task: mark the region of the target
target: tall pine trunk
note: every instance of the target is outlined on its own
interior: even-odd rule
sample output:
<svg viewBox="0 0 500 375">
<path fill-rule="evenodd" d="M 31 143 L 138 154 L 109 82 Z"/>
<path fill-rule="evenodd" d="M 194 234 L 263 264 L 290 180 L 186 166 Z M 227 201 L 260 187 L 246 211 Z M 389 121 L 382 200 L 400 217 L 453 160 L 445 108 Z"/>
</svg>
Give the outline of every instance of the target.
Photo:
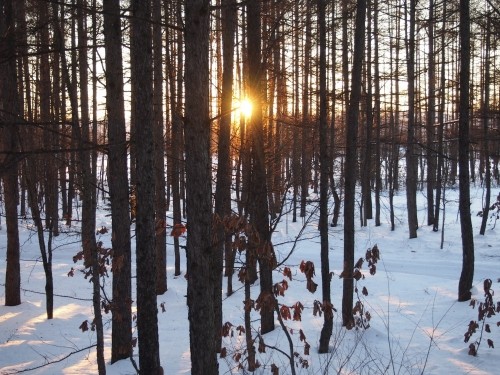
<svg viewBox="0 0 500 375">
<path fill-rule="evenodd" d="M 195 375 L 205 374 L 210 375 L 218 374 L 215 339 L 219 327 L 215 326 L 213 293 L 216 277 L 212 268 L 215 248 L 212 242 L 212 202 L 210 142 L 209 95 L 209 68 L 210 0 L 187 0 L 185 11 L 185 80 L 186 104 L 185 127 L 186 164 L 186 192 L 188 221 L 187 242 L 187 261 L 188 283 L 187 299 L 190 333 L 191 373 Z"/>
<path fill-rule="evenodd" d="M 151 28 L 151 0 L 132 0 L 131 34 L 131 80 L 134 84 L 133 99 L 136 141 L 140 140 L 141 147 L 136 148 L 136 193 L 137 201 L 136 224 L 137 300 L 137 323 L 139 347 L 139 364 L 141 373 L 156 375 L 163 373 L 160 365 L 159 352 L 158 326 L 156 288 L 156 267 L 157 269 L 155 242 L 155 211 L 154 202 L 155 196 L 154 159 L 153 119 L 152 33 Z"/>
<path fill-rule="evenodd" d="M 355 195 L 357 160 L 357 133 L 358 125 L 359 107 L 361 96 L 362 74 L 362 67 L 365 39 L 365 26 L 366 0 L 357 0 L 356 24 L 354 38 L 354 46 L 353 65 L 351 82 L 351 93 L 350 97 L 346 123 L 346 143 L 345 180 L 344 227 L 344 253 L 342 315 L 342 324 L 349 329 L 354 326 L 353 315 L 353 302 L 354 284 L 353 280 L 355 239 L 355 225 L 354 221 L 355 203 L 356 200 Z"/>
<path fill-rule="evenodd" d="M 326 22 L 325 17 L 326 0 L 318 0 L 318 18 L 320 51 L 319 72 L 320 95 L 319 112 L 320 113 L 319 124 L 320 156 L 320 211 L 319 226 L 320 232 L 322 295 L 324 312 L 324 321 L 319 343 L 319 353 L 327 353 L 329 348 L 329 343 L 333 328 L 333 309 L 331 305 L 331 296 L 330 285 L 331 279 L 329 262 L 328 219 L 328 202 L 330 159 L 328 149 L 327 99 L 326 74 Z"/>
<path fill-rule="evenodd" d="M 111 363 L 127 358 L 131 355 L 132 329 L 131 294 L 131 252 L 128 175 L 127 166 L 127 154 L 122 64 L 120 2 L 119 0 L 104 0 L 103 4 L 104 16 L 104 31 L 106 59 L 106 106 L 108 118 L 108 181 L 110 197 L 112 221 L 113 272 L 112 289 L 112 299 L 113 303 L 112 320 Z"/>
<path fill-rule="evenodd" d="M 17 116 L 19 110 L 18 95 L 16 83 L 16 64 L 14 12 L 14 1 L 3 1 L 0 5 L 0 50 L 4 51 L 4 57 L 0 66 L 0 90 L 3 94 L 0 98 L 0 106 L 5 114 L 11 114 L 6 116 L 6 124 L 0 130 L 0 150 L 5 152 L 4 156 L 0 156 L 0 169 L 2 173 L 4 192 L 7 233 L 7 249 L 5 289 L 5 306 L 15 306 L 21 304 L 20 285 L 21 281 L 20 272 L 20 250 L 17 207 L 19 202 L 18 195 L 18 161 L 15 155 L 19 148 L 19 131 L 16 124 L 19 120 Z"/>
<path fill-rule="evenodd" d="M 470 140 L 469 136 L 470 104 L 469 102 L 470 90 L 470 5 L 469 0 L 460 0 L 460 22 L 459 27 L 461 52 L 460 57 L 460 96 L 459 129 L 459 201 L 460 219 L 462 239 L 462 250 L 463 254 L 462 267 L 458 289 L 458 301 L 466 301 L 470 299 L 474 273 L 474 245 L 472 225 L 471 221 L 470 198 L 469 159 L 469 154 Z"/>
</svg>

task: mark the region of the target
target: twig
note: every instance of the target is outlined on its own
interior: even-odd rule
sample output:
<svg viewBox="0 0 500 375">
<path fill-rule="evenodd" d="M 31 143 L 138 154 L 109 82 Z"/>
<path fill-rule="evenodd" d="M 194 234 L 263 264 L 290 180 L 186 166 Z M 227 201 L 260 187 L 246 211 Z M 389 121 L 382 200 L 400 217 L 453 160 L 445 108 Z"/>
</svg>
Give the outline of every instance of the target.
<svg viewBox="0 0 500 375">
<path fill-rule="evenodd" d="M 79 349 L 75 351 L 71 352 L 63 357 L 60 358 L 56 360 L 45 363 L 45 364 L 34 367 L 28 368 L 22 370 L 18 370 L 11 372 L 6 372 L 4 373 L 5 375 L 22 373 L 24 372 L 33 371 L 53 364 L 61 362 L 66 359 L 73 355 L 83 351 L 88 350 L 94 347 L 96 347 L 96 343 L 87 347 Z"/>
<path fill-rule="evenodd" d="M 54 294 L 54 296 L 65 298 L 73 299 L 83 301 L 92 301 L 92 299 L 76 297 L 66 295 Z M 44 292 L 36 291 L 28 289 L 21 288 L 21 291 L 44 295 L 47 294 Z M 0 287 L 1 286 L 5 287 L 5 284 L 0 283 Z"/>
</svg>

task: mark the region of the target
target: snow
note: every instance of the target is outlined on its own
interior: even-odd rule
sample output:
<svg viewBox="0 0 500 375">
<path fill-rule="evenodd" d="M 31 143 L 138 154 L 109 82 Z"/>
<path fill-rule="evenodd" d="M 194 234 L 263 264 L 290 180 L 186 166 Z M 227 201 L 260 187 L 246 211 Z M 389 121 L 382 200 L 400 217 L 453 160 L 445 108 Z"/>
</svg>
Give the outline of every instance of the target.
<svg viewBox="0 0 500 375">
<path fill-rule="evenodd" d="M 279 303 L 290 306 L 299 301 L 305 306 L 301 321 L 286 321 L 294 346 L 297 374 L 497 374 L 500 361 L 500 349 L 487 348 L 487 337 L 500 346 L 500 328 L 496 326 L 496 316 L 490 317 L 491 333 L 484 333 L 477 357 L 468 355 L 468 345 L 479 337 L 478 331 L 467 344 L 463 340 L 470 320 L 477 320 L 477 311 L 466 302 L 457 302 L 458 280 L 460 275 L 462 258 L 457 190 L 448 188 L 443 249 L 440 249 L 441 232 L 434 232 L 426 224 L 425 198 L 420 192 L 418 197 L 420 226 L 417 239 L 409 240 L 406 224 L 405 195 L 402 191 L 395 198 L 396 230 L 390 230 L 387 196 L 382 199 L 382 225 L 376 228 L 372 219 L 365 228 L 356 227 L 356 260 L 364 255 L 367 249 L 377 245 L 382 253 L 375 276 L 363 269 L 365 279 L 359 281 L 359 288 L 366 286 L 369 294 L 361 300 L 372 316 L 368 330 L 345 330 L 341 325 L 342 280 L 337 276 L 341 273 L 343 250 L 343 225 L 330 229 L 330 266 L 334 274 L 332 281 L 332 302 L 336 309 L 330 353 L 318 355 L 317 348 L 324 317 L 313 316 L 313 302 L 321 299 L 320 249 L 316 215 L 305 221 L 306 227 L 292 254 L 288 257 L 296 235 L 302 230 L 303 220 L 293 223 L 290 215 L 282 219 L 273 236 L 278 261 L 288 258 L 283 266 L 273 274 L 275 283 L 287 278 L 280 271 L 285 266 L 291 267 L 293 275 L 284 297 L 278 297 Z M 5 307 L 4 284 L 0 285 L 0 374 L 11 374 L 30 369 L 29 374 L 96 374 L 97 370 L 93 331 L 82 332 L 79 327 L 84 320 L 92 321 L 91 285 L 79 271 L 72 277 L 67 276 L 71 268 L 82 269 L 82 263 L 74 264 L 72 258 L 80 250 L 74 227 L 60 227 L 63 233 L 55 239 L 53 264 L 55 292 L 54 319 L 48 321 L 45 315 L 44 274 L 36 237 L 29 222 L 21 221 L 21 234 L 22 305 L 15 307 Z M 161 363 L 166 374 L 190 374 L 189 336 L 186 300 L 186 278 L 173 276 L 173 246 L 169 237 L 168 252 L 168 292 L 158 297 Z M 480 302 L 483 298 L 482 285 L 485 278 L 493 280 L 492 290 L 497 289 L 500 276 L 498 244 L 500 239 L 500 227 L 494 228 L 494 219 L 490 220 L 485 236 L 478 235 L 481 219 L 476 215 L 482 204 L 483 188 L 473 188 L 470 192 L 476 256 L 473 295 Z M 243 325 L 243 289 L 235 274 L 234 281 L 235 293 L 228 298 L 224 292 L 224 319 L 233 325 L 233 336 L 222 340 L 228 356 L 219 359 L 219 374 L 242 373 L 233 357 L 240 351 L 244 360 L 245 335 L 240 336 L 236 327 Z M 265 353 L 256 353 L 261 366 L 255 373 L 270 374 L 272 364 L 278 367 L 280 374 L 290 374 L 289 359 L 277 350 L 268 347 Z M 107 374 L 136 374 L 129 359 L 110 364 L 111 315 L 104 315 Z M 302 260 L 315 262 L 316 270 L 314 280 L 319 286 L 314 295 L 307 291 L 305 279 L 298 266 Z M 276 320 L 276 330 L 264 336 L 265 344 L 289 353 L 286 336 Z M 6 225 L 0 231 L 0 284 L 5 281 Z M 301 329 L 311 347 L 309 355 L 304 355 L 304 342 L 299 339 Z M 98 227 L 111 225 L 103 209 L 98 220 Z M 259 314 L 253 311 L 252 321 L 254 333 L 259 330 Z M 108 247 L 111 233 L 99 237 Z M 252 287 L 252 298 L 258 298 L 258 283 Z M 106 290 L 110 290 L 111 279 L 106 279 Z M 138 362 L 136 347 L 134 359 Z M 160 306 L 164 302 L 165 313 Z"/>
</svg>

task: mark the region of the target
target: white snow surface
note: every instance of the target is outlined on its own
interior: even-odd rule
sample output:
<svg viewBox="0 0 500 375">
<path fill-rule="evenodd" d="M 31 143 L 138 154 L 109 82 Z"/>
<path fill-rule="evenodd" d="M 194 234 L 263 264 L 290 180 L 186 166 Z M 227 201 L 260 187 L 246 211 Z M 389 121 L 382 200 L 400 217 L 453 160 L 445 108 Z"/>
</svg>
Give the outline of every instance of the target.
<svg viewBox="0 0 500 375">
<path fill-rule="evenodd" d="M 371 315 L 370 327 L 365 330 L 344 330 L 341 323 L 342 279 L 338 278 L 343 262 L 343 225 L 329 229 L 330 266 L 334 274 L 331 284 L 331 298 L 336 309 L 330 353 L 320 355 L 317 350 L 323 317 L 313 315 L 313 301 L 321 300 L 320 247 L 316 213 L 312 214 L 293 252 L 283 266 L 274 272 L 272 281 L 277 282 L 287 279 L 289 287 L 284 296 L 278 296 L 279 303 L 290 306 L 299 301 L 304 305 L 301 321 L 285 320 L 293 341 L 297 374 L 466 374 L 483 375 L 500 373 L 500 329 L 497 325 L 498 315 L 488 319 L 492 333 L 484 332 L 477 356 L 468 355 L 468 345 L 480 337 L 480 329 L 467 344 L 463 339 L 470 320 L 478 320 L 477 307 L 473 309 L 468 302 L 457 302 L 458 285 L 462 264 L 462 253 L 457 189 L 447 189 L 443 249 L 440 249 L 441 231 L 435 233 L 427 224 L 425 198 L 422 192 L 418 196 L 420 228 L 416 239 L 408 239 L 407 216 L 404 190 L 395 195 L 396 228 L 391 232 L 387 196 L 382 197 L 382 225 L 376 228 L 373 220 L 369 220 L 367 227 L 361 227 L 357 218 L 355 261 L 376 244 L 380 250 L 381 259 L 373 276 L 364 268 L 365 279 L 359 281 L 359 288 L 366 287 L 369 295 L 361 298 L 364 305 Z M 0 238 L 0 374 L 97 374 L 95 346 L 95 331 L 82 332 L 79 327 L 84 320 L 92 321 L 92 286 L 78 270 L 83 268 L 81 262 L 73 264 L 73 256 L 80 250 L 78 228 L 61 226 L 61 235 L 54 239 L 53 265 L 55 293 L 53 320 L 45 319 L 44 273 L 33 223 L 20 221 L 22 289 L 22 305 L 14 307 L 5 307 L 6 227 L 3 219 Z M 173 244 L 170 236 L 167 245 L 168 261 L 168 291 L 157 298 L 161 363 L 165 374 L 190 374 L 190 355 L 188 317 L 186 302 L 185 254 L 182 250 L 182 276 L 173 277 Z M 492 289 L 500 292 L 500 224 L 494 228 L 495 218 L 489 219 L 485 236 L 478 235 L 481 219 L 477 214 L 482 205 L 483 188 L 471 188 L 471 203 L 475 248 L 475 265 L 473 298 L 483 301 L 483 282 L 487 277 L 493 281 Z M 238 369 L 234 356 L 240 351 L 242 364 L 246 366 L 245 341 L 235 328 L 243 324 L 243 287 L 234 274 L 235 293 L 228 298 L 225 293 L 226 279 L 224 283 L 223 321 L 233 324 L 234 337 L 223 338 L 227 356 L 219 359 L 219 374 L 245 373 L 246 369 Z M 294 224 L 289 213 L 283 217 L 272 237 L 279 262 L 288 256 L 294 240 L 303 227 L 302 217 Z M 289 360 L 283 353 L 268 347 L 264 353 L 256 352 L 260 365 L 255 374 L 271 374 L 272 364 L 279 368 L 279 374 L 290 374 Z M 106 369 L 108 374 L 136 374 L 130 359 L 110 364 L 111 332 L 111 315 L 104 315 Z M 276 329 L 263 337 L 266 345 L 279 348 L 289 355 L 289 345 L 277 320 Z M 298 269 L 302 260 L 314 262 L 316 270 L 314 280 L 319 285 L 314 295 L 306 289 L 305 277 Z M 110 232 L 97 238 L 109 246 L 111 234 L 110 212 L 100 209 L 97 229 L 106 226 Z M 252 311 L 252 322 L 254 333 L 259 330 L 259 312 Z M 310 347 L 309 355 L 304 355 L 304 342 L 300 341 L 301 329 Z M 281 272 L 285 266 L 291 267 L 293 279 L 289 281 Z M 259 288 L 258 281 L 252 288 L 252 298 L 257 299 Z M 111 278 L 107 278 L 105 288 L 110 296 Z M 486 341 L 489 337 L 498 348 L 489 348 Z M 67 276 L 72 267 L 76 269 L 74 277 Z M 134 359 L 138 363 L 138 347 L 134 349 Z M 135 258 L 132 265 L 135 276 Z M 311 205 L 309 214 L 315 210 Z"/>
</svg>

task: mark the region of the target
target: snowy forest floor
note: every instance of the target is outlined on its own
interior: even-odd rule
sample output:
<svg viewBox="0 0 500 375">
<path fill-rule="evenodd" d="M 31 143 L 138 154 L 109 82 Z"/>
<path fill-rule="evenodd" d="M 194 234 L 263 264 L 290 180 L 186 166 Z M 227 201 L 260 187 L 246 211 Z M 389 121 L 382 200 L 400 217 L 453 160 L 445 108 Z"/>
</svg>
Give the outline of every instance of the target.
<svg viewBox="0 0 500 375">
<path fill-rule="evenodd" d="M 287 262 L 272 275 L 275 283 L 287 279 L 289 287 L 284 296 L 278 297 L 279 303 L 291 306 L 300 301 L 304 307 L 301 321 L 286 320 L 294 346 L 297 374 L 473 374 L 478 375 L 497 374 L 500 361 L 500 329 L 497 316 L 490 317 L 491 333 L 484 332 L 477 357 L 468 355 L 469 344 L 480 338 L 480 328 L 467 344 L 463 339 L 470 321 L 478 319 L 477 306 L 474 310 L 467 302 L 457 303 L 458 280 L 461 272 L 462 254 L 457 189 L 447 189 L 443 249 L 440 249 L 441 231 L 435 232 L 427 226 L 425 197 L 419 192 L 419 227 L 417 239 L 408 240 L 406 201 L 404 190 L 395 196 L 396 228 L 391 232 L 387 196 L 382 199 L 381 227 L 375 227 L 373 219 L 363 228 L 357 222 L 355 259 L 363 257 L 367 249 L 377 245 L 381 254 L 375 276 L 363 269 L 365 279 L 360 280 L 358 286 L 367 288 L 368 296 L 361 295 L 362 302 L 371 315 L 368 329 L 347 331 L 341 327 L 342 280 L 338 278 L 343 262 L 343 227 L 330 228 L 330 266 L 334 274 L 332 281 L 332 302 L 336 309 L 330 353 L 318 355 L 317 348 L 324 317 L 313 315 L 314 300 L 321 300 L 320 246 L 314 207 L 309 206 L 310 219 L 293 223 L 290 214 L 283 217 L 272 237 L 279 262 L 287 257 Z M 55 290 L 54 319 L 47 321 L 45 313 L 44 274 L 35 231 L 30 221 L 20 221 L 21 239 L 22 305 L 6 308 L 4 290 L 6 242 L 5 223 L 2 219 L 0 238 L 0 374 L 96 374 L 95 332 L 78 329 L 83 321 L 92 321 L 92 286 L 77 270 L 72 277 L 67 276 L 72 268 L 83 269 L 81 262 L 73 264 L 73 257 L 80 249 L 78 227 L 61 227 L 61 235 L 54 239 L 53 269 Z M 190 374 L 189 332 L 186 301 L 186 280 L 183 275 L 173 278 L 173 245 L 168 243 L 168 292 L 158 297 L 160 354 L 165 374 Z M 490 219 L 484 236 L 478 235 L 481 219 L 477 214 L 481 209 L 483 191 L 480 187 L 471 189 L 471 204 L 476 256 L 473 297 L 483 302 L 483 282 L 487 277 L 493 281 L 492 289 L 500 291 L 500 224 L 495 228 L 495 218 Z M 236 292 L 223 301 L 224 321 L 231 322 L 234 335 L 223 339 L 227 356 L 219 359 L 219 374 L 244 373 L 235 360 L 241 354 L 241 363 L 245 366 L 244 337 L 236 328 L 244 323 L 243 289 L 235 273 L 234 282 Z M 264 353 L 256 353 L 260 366 L 255 374 L 272 374 L 273 365 L 279 369 L 279 374 L 290 374 L 289 360 L 283 353 L 268 347 Z M 136 374 L 129 359 L 110 365 L 111 315 L 104 315 L 107 374 Z M 316 269 L 315 280 L 319 289 L 313 294 L 306 289 L 306 278 L 298 269 L 302 260 L 314 262 Z M 265 344 L 290 353 L 285 335 L 277 321 L 275 331 L 264 336 Z M 97 225 L 109 228 L 109 232 L 98 237 L 107 247 L 110 243 L 110 219 L 105 210 L 100 208 Z M 252 323 L 256 333 L 259 328 L 259 314 L 253 310 Z M 291 281 L 280 272 L 286 265 L 293 271 Z M 258 281 L 252 288 L 252 298 L 257 299 L 259 290 Z M 110 296 L 111 278 L 107 278 L 105 288 Z M 489 348 L 486 341 L 489 337 L 498 348 Z M 290 256 L 293 244 L 300 231 L 301 236 Z M 310 345 L 309 355 L 304 354 L 306 342 Z M 185 271 L 185 258 L 183 253 L 182 264 Z M 306 337 L 301 341 L 300 329 Z M 135 275 L 135 258 L 132 265 Z"/>
</svg>

